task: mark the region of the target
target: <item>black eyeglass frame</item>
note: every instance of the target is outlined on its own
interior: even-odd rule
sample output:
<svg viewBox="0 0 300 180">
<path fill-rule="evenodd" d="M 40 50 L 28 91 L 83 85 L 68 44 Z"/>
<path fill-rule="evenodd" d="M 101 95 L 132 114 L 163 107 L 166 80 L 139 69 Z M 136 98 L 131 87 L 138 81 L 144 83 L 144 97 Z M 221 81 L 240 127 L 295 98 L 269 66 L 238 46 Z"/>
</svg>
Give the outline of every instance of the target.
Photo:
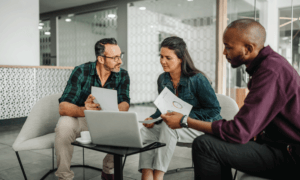
<svg viewBox="0 0 300 180">
<path fill-rule="evenodd" d="M 125 53 L 123 51 L 120 56 L 113 57 L 103 56 L 105 55 L 101 56 L 105 58 L 110 58 L 114 60 L 114 62 L 116 62 L 123 58 Z"/>
</svg>

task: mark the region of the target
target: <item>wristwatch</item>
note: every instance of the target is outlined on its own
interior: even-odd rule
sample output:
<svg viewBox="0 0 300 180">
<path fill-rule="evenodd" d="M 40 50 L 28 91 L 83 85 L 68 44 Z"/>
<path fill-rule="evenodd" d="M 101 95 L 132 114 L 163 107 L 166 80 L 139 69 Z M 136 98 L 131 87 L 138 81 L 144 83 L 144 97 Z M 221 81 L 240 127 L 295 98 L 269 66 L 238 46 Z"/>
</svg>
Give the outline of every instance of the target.
<svg viewBox="0 0 300 180">
<path fill-rule="evenodd" d="M 184 128 L 188 128 L 188 123 L 187 122 L 188 116 L 184 115 L 181 120 L 180 122 L 180 126 Z"/>
</svg>

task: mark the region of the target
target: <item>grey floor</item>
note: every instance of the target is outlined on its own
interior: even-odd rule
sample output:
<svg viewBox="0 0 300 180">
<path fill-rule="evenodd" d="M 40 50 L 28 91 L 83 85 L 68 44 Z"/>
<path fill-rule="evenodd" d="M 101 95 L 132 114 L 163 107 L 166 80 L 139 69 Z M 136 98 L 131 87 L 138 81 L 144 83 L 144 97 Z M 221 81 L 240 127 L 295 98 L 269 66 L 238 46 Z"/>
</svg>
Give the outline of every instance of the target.
<svg viewBox="0 0 300 180">
<path fill-rule="evenodd" d="M 15 153 L 12 146 L 23 125 L 0 126 L 0 180 L 20 180 L 24 179 Z M 23 163 L 28 180 L 37 180 L 39 179 L 52 168 L 52 149 L 46 149 L 44 150 L 38 150 L 24 151 L 18 152 Z M 169 169 L 172 169 L 192 166 L 191 149 L 184 147 L 177 147 L 170 164 Z M 137 171 L 138 167 L 139 155 L 128 156 L 124 169 L 124 180 L 141 179 L 141 174 Z M 83 180 L 81 179 L 92 180 L 101 179 L 101 173 L 90 169 L 74 168 L 72 169 L 75 173 L 75 180 Z M 85 164 L 97 167 L 102 168 L 102 160 L 105 155 L 106 154 L 85 149 Z M 164 180 L 193 180 L 193 171 L 183 171 L 165 175 Z M 155 107 L 135 106 L 130 108 L 130 111 L 138 112 L 138 119 L 142 120 L 148 117 L 155 111 Z M 75 147 L 72 160 L 72 164 L 82 164 L 82 148 Z M 51 174 L 45 179 L 49 180 L 56 179 L 55 174 Z M 56 161 L 55 166 L 56 168 Z"/>
</svg>

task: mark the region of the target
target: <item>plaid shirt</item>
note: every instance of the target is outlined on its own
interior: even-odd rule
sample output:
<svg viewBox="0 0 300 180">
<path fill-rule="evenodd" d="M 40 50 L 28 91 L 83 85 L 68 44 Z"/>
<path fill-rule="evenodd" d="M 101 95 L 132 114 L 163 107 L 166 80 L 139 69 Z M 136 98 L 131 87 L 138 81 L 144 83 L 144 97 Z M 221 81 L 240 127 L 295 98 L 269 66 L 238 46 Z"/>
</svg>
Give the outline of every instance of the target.
<svg viewBox="0 0 300 180">
<path fill-rule="evenodd" d="M 96 70 L 96 62 L 89 62 L 75 67 L 71 74 L 65 89 L 60 99 L 59 98 L 59 103 L 64 102 L 69 102 L 78 106 L 84 106 L 84 103 L 89 95 L 91 94 L 91 87 L 94 86 L 98 87 L 102 87 L 102 85 Z M 112 72 L 105 84 L 103 88 L 112 89 L 117 90 L 118 99 L 118 103 L 124 102 L 124 101 L 130 104 L 129 90 L 130 82 L 129 76 L 127 71 L 121 68 L 118 73 Z"/>
</svg>

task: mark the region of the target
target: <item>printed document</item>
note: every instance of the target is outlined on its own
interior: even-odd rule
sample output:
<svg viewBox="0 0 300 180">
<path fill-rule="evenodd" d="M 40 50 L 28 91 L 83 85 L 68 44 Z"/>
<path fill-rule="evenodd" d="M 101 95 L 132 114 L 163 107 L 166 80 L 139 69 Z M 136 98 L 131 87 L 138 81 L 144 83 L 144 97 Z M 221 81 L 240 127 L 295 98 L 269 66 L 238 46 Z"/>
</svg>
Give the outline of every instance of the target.
<svg viewBox="0 0 300 180">
<path fill-rule="evenodd" d="M 119 111 L 118 107 L 117 94 L 117 90 L 108 89 L 99 87 L 92 86 L 91 93 L 96 99 L 96 101 L 94 100 L 95 103 L 99 103 L 102 110 L 115 111 Z"/>
<path fill-rule="evenodd" d="M 191 110 L 193 106 L 190 104 L 184 101 L 179 98 L 174 94 L 166 87 L 165 87 L 161 93 L 159 95 L 154 102 L 154 103 L 156 106 L 160 111 L 163 114 L 167 113 L 167 111 L 173 111 L 178 112 L 184 115 L 189 115 Z M 161 119 L 160 118 L 159 119 L 151 120 L 146 120 L 151 122 L 152 123 L 157 121 Z M 146 123 L 146 121 L 138 121 L 142 123 Z M 147 123 L 148 125 L 148 122 Z"/>
</svg>

